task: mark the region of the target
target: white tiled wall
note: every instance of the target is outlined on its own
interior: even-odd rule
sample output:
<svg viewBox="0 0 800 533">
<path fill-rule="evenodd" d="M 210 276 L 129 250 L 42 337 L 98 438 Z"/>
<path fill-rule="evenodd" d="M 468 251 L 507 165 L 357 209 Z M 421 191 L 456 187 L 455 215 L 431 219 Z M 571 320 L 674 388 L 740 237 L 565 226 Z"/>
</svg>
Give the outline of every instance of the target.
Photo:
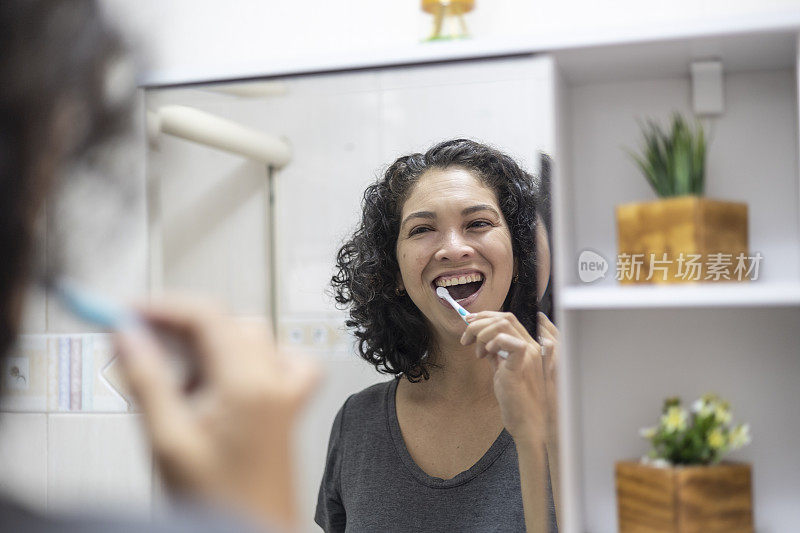
<svg viewBox="0 0 800 533">
<path fill-rule="evenodd" d="M 129 512 L 149 512 L 151 488 L 151 474 L 149 450 L 141 428 L 140 415 L 118 414 L 51 414 L 48 418 L 47 463 L 47 504 L 49 510 L 66 511 L 79 507 L 97 511 L 107 511 L 115 508 Z"/>
<path fill-rule="evenodd" d="M 0 488 L 3 492 L 8 493 L 25 503 L 43 511 L 47 504 L 47 415 L 43 414 L 1 413 L 0 419 Z"/>
<path fill-rule="evenodd" d="M 83 510 L 106 512 L 115 508 L 127 512 L 149 512 L 151 500 L 152 468 L 149 452 L 141 425 L 140 415 L 131 414 L 70 414 L 18 413 L 3 412 L 0 417 L 0 491 L 23 503 L 41 511 L 68 512 Z"/>
</svg>

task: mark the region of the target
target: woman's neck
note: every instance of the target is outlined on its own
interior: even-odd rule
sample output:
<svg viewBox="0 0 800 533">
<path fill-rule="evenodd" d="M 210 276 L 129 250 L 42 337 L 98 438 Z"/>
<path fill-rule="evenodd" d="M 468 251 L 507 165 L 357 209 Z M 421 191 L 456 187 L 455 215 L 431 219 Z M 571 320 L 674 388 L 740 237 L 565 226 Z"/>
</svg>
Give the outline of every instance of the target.
<svg viewBox="0 0 800 533">
<path fill-rule="evenodd" d="M 426 403 L 467 404 L 482 403 L 488 400 L 495 402 L 493 387 L 493 370 L 486 358 L 476 359 L 476 345 L 461 346 L 458 338 L 440 338 L 429 355 L 436 366 L 429 367 L 430 377 L 417 383 L 408 383 L 407 391 L 415 400 Z"/>
</svg>

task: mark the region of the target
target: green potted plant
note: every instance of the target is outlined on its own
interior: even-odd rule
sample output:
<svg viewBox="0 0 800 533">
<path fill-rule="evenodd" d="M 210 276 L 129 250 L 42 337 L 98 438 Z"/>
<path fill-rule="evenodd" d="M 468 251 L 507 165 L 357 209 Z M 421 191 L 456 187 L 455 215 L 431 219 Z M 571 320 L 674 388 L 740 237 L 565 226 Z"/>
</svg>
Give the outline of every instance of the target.
<svg viewBox="0 0 800 533">
<path fill-rule="evenodd" d="M 707 137 L 701 124 L 696 121 L 693 128 L 679 113 L 673 113 L 669 129 L 665 130 L 654 120 L 648 120 L 641 126 L 644 142 L 640 152 L 627 151 L 658 197 L 657 201 L 631 203 L 617 206 L 616 213 L 619 258 L 618 277 L 621 283 L 672 283 L 676 282 L 744 280 L 750 271 L 747 261 L 748 239 L 747 205 L 743 203 L 705 199 Z M 726 260 L 724 273 L 717 274 L 722 269 L 719 265 L 710 269 L 708 262 Z M 740 263 L 743 259 L 748 268 L 743 273 Z M 698 266 L 689 268 L 687 262 Z"/>
<path fill-rule="evenodd" d="M 651 443 L 652 447 L 649 453 L 639 461 L 622 461 L 617 463 L 615 470 L 619 529 L 621 533 L 642 531 L 657 532 L 753 532 L 751 467 L 747 464 L 720 461 L 727 452 L 749 444 L 751 439 L 748 424 L 733 425 L 730 405 L 714 394 L 706 394 L 692 404 L 690 412 L 683 408 L 678 397 L 665 400 L 658 426 L 641 429 L 641 435 Z"/>
</svg>

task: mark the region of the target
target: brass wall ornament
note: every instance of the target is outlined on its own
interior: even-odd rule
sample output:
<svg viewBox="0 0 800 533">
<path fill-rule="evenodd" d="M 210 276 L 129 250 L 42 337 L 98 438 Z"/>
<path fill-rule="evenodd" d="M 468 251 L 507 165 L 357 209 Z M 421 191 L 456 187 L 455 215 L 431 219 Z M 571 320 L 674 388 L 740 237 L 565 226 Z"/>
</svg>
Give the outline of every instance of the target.
<svg viewBox="0 0 800 533">
<path fill-rule="evenodd" d="M 473 11 L 475 4 L 475 0 L 422 0 L 421 6 L 423 11 L 432 14 L 434 18 L 432 31 L 427 41 L 458 39 L 470 37 L 463 14 Z"/>
</svg>

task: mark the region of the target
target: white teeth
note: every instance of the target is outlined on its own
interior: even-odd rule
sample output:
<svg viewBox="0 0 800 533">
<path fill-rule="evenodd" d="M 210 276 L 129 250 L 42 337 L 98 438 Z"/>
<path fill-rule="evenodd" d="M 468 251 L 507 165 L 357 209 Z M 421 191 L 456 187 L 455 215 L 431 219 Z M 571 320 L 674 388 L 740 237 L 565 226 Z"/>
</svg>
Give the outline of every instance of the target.
<svg viewBox="0 0 800 533">
<path fill-rule="evenodd" d="M 442 279 L 438 279 L 434 282 L 436 286 L 441 286 L 445 287 L 455 285 L 481 281 L 484 277 L 480 274 L 470 274 L 451 278 Z"/>
</svg>

